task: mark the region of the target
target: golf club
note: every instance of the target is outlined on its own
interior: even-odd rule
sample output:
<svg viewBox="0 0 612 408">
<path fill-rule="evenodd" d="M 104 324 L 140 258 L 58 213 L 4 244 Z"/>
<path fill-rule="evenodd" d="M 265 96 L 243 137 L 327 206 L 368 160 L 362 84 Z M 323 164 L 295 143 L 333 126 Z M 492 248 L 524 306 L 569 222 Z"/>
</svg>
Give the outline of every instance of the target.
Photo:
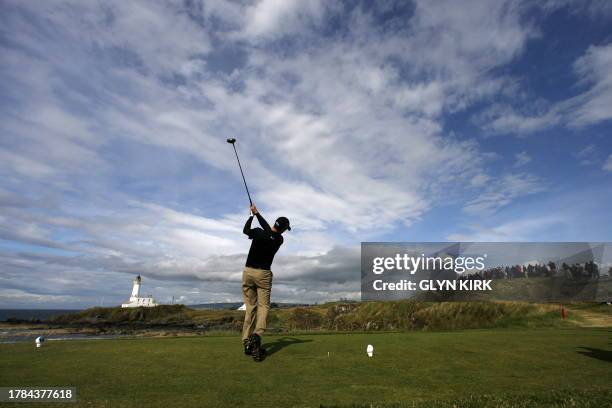
<svg viewBox="0 0 612 408">
<path fill-rule="evenodd" d="M 249 200 L 251 207 L 253 204 L 250 195 L 249 191 L 245 178 L 241 165 L 237 152 L 235 145 L 237 139 L 233 138 L 228 138 L 226 142 L 230 144 L 233 146 L 240 170 L 244 183 L 245 187 Z"/>
</svg>

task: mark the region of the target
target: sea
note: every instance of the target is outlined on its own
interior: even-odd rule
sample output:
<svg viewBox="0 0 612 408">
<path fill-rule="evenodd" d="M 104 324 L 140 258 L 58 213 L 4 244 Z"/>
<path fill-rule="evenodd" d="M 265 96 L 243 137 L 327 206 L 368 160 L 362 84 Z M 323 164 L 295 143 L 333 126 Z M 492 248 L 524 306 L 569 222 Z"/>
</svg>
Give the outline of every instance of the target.
<svg viewBox="0 0 612 408">
<path fill-rule="evenodd" d="M 35 321 L 37 320 L 44 321 L 48 319 L 59 315 L 77 312 L 81 310 L 75 309 L 0 309 L 0 322 L 4 322 L 11 318 L 23 320 L 31 320 Z"/>
<path fill-rule="evenodd" d="M 99 335 L 88 333 L 48 333 L 44 327 L 39 329 L 30 326 L 22 329 L 18 326 L 10 330 L 5 330 L 0 327 L 0 344 L 27 342 L 33 342 L 38 335 L 44 335 L 45 340 L 55 341 L 74 340 L 100 340 L 130 337 L 126 335 L 113 335 L 107 334 Z M 0 309 L 0 322 L 5 322 L 11 318 L 36 321 L 44 321 L 55 316 L 81 311 L 78 309 Z"/>
</svg>

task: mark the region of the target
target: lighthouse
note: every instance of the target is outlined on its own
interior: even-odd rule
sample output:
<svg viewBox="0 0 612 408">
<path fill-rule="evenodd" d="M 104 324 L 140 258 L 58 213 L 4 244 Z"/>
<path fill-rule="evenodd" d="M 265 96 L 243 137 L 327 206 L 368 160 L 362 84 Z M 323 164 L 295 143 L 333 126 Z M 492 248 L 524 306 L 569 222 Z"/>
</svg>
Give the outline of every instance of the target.
<svg viewBox="0 0 612 408">
<path fill-rule="evenodd" d="M 130 297 L 138 297 L 139 294 L 140 296 L 140 282 L 142 282 L 142 279 L 139 274 L 134 281 L 134 286 L 132 286 L 132 296 Z"/>
<path fill-rule="evenodd" d="M 142 280 L 141 276 L 139 274 L 133 282 L 133 286 L 131 295 L 128 302 L 121 305 L 122 308 L 139 307 L 151 307 L 158 306 L 154 299 L 151 295 L 145 296 L 140 297 L 140 291 Z"/>
<path fill-rule="evenodd" d="M 142 280 L 140 275 L 138 275 L 136 279 L 133 282 L 133 287 L 132 291 L 131 298 L 138 298 L 139 296 L 140 289 L 141 283 Z"/>
</svg>

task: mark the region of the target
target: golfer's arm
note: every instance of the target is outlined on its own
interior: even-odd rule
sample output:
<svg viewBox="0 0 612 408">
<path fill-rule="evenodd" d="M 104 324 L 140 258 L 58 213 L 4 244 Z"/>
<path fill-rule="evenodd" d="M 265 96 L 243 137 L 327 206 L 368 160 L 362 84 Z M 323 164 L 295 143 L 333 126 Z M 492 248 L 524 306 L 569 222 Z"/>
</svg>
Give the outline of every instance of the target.
<svg viewBox="0 0 612 408">
<path fill-rule="evenodd" d="M 259 212 L 258 212 L 255 214 L 257 218 L 259 223 L 264 230 L 268 232 L 272 231 L 271 230 L 271 228 L 267 222 Z"/>
<path fill-rule="evenodd" d="M 253 216 L 251 215 L 247 220 L 244 227 L 243 232 L 245 235 L 250 236 L 252 220 L 253 220 Z"/>
</svg>

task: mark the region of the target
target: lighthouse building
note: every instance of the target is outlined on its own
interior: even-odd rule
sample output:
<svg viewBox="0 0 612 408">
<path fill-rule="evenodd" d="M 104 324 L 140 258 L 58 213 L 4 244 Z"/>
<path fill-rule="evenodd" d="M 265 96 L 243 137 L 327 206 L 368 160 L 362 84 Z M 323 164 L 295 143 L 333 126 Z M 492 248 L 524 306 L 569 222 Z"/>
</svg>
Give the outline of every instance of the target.
<svg viewBox="0 0 612 408">
<path fill-rule="evenodd" d="M 151 295 L 145 296 L 140 296 L 140 290 L 142 279 L 139 274 L 133 282 L 133 286 L 131 295 L 128 302 L 121 305 L 122 308 L 137 307 L 151 307 L 158 306 L 154 299 Z"/>
</svg>

